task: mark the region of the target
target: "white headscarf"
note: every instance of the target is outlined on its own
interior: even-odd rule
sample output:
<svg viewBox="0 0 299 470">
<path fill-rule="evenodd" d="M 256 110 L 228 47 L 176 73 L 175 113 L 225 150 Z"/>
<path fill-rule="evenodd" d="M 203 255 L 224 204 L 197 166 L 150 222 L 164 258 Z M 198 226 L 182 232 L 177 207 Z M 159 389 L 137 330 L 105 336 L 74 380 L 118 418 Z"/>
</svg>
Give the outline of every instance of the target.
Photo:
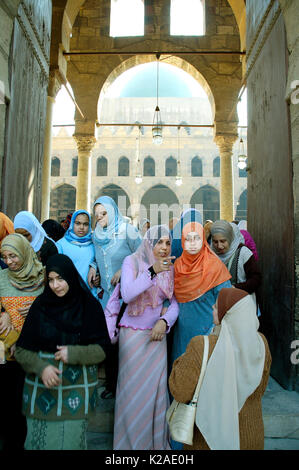
<svg viewBox="0 0 299 470">
<path fill-rule="evenodd" d="M 230 244 L 229 248 L 227 252 L 223 254 L 218 254 L 213 247 L 213 243 L 211 243 L 211 248 L 217 255 L 223 263 L 227 265 L 230 259 L 234 254 L 240 244 L 245 244 L 244 238 L 240 231 L 239 227 L 235 223 L 230 223 L 224 220 L 220 220 L 213 223 L 211 227 L 211 234 L 212 236 L 218 233 L 221 233 L 227 239 Z"/>
<path fill-rule="evenodd" d="M 251 296 L 247 295 L 232 306 L 223 318 L 221 324 L 219 337 L 208 363 L 198 399 L 196 418 L 196 424 L 211 450 L 240 450 L 238 414 L 248 397 L 254 392 L 261 382 L 265 359 L 265 347 L 262 339 L 258 332 L 259 322 L 256 315 L 256 305 Z"/>
<path fill-rule="evenodd" d="M 156 308 L 161 301 L 159 297 L 159 290 L 162 290 L 165 295 L 165 298 L 171 299 L 173 295 L 174 283 L 174 270 L 172 264 L 169 271 L 161 272 L 156 275 L 156 281 L 154 285 L 136 297 L 133 301 L 129 303 L 127 313 L 131 316 L 136 316 L 142 314 L 147 306 L 150 306 Z M 141 243 L 135 252 L 131 256 L 134 266 L 136 278 L 141 273 L 148 270 L 148 268 L 154 264 L 156 260 L 153 250 L 157 242 L 163 237 L 168 237 L 171 244 L 171 237 L 169 229 L 166 225 L 158 225 L 150 228 L 145 234 Z"/>
<path fill-rule="evenodd" d="M 27 211 L 22 211 L 15 215 L 14 222 L 14 228 L 15 230 L 19 228 L 25 230 L 31 234 L 32 238 L 30 243 L 35 252 L 39 251 L 44 241 L 44 237 L 50 239 L 56 245 L 54 241 L 47 234 L 42 226 L 38 220 L 31 212 Z"/>
<path fill-rule="evenodd" d="M 94 203 L 94 207 L 98 204 L 102 205 L 106 209 L 108 216 L 108 222 L 107 227 L 102 228 L 98 222 L 93 233 L 93 240 L 94 244 L 98 244 L 103 248 L 104 246 L 109 244 L 114 238 L 116 234 L 120 232 L 120 227 L 125 223 L 122 215 L 113 199 L 108 196 L 100 196 Z"/>
<path fill-rule="evenodd" d="M 241 230 L 247 230 L 247 221 L 245 220 L 241 220 L 238 225 L 240 231 Z"/>
</svg>

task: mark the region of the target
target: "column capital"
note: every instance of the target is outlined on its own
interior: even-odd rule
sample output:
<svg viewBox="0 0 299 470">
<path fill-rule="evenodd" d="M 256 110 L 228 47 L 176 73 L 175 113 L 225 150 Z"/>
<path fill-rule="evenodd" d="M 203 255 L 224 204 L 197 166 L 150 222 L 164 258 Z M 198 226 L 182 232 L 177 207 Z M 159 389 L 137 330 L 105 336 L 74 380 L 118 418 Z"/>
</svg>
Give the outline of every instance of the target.
<svg viewBox="0 0 299 470">
<path fill-rule="evenodd" d="M 73 137 L 76 142 L 79 153 L 80 152 L 90 153 L 93 148 L 95 144 L 97 139 L 94 135 L 80 134 L 76 133 L 78 134 L 73 134 Z"/>
<path fill-rule="evenodd" d="M 220 153 L 223 152 L 232 152 L 232 149 L 234 144 L 238 138 L 238 135 L 234 134 L 219 134 L 214 137 L 214 140 L 216 144 L 219 148 L 220 149 Z"/>
<path fill-rule="evenodd" d="M 50 70 L 49 77 L 48 92 L 48 96 L 54 99 L 55 99 L 62 86 L 66 81 L 65 79 L 58 69 L 54 69 L 56 70 Z"/>
</svg>

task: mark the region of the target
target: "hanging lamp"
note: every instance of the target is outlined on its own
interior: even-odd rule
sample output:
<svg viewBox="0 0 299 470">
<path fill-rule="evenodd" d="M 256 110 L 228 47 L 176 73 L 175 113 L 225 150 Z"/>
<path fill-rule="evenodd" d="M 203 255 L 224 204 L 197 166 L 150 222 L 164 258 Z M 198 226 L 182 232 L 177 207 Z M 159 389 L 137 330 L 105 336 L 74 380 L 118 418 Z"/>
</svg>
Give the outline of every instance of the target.
<svg viewBox="0 0 299 470">
<path fill-rule="evenodd" d="M 238 160 L 237 165 L 239 169 L 243 170 L 247 168 L 247 155 L 245 154 L 244 143 L 242 136 L 241 136 L 239 144 Z"/>
<path fill-rule="evenodd" d="M 159 99 L 159 62 L 160 54 L 156 54 L 157 62 L 157 66 L 156 87 L 156 106 L 154 114 L 152 132 L 153 143 L 156 145 L 161 145 L 163 141 L 162 132 L 162 127 L 161 114 L 159 106 L 158 97 Z"/>
<path fill-rule="evenodd" d="M 142 177 L 141 171 L 140 152 L 140 136 L 141 128 L 139 125 L 138 130 L 138 135 L 136 139 L 136 173 L 135 180 L 136 184 L 141 184 L 143 180 Z"/>
<path fill-rule="evenodd" d="M 181 186 L 183 182 L 182 180 L 181 171 L 180 152 L 180 126 L 178 126 L 177 143 L 177 174 L 175 183 L 177 186 Z"/>
</svg>

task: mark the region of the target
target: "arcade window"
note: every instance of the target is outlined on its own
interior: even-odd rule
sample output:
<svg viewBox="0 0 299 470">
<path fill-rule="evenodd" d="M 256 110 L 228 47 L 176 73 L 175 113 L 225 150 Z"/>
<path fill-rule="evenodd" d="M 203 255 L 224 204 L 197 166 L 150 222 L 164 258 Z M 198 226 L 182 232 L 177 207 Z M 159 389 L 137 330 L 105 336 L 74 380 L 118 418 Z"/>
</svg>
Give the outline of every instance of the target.
<svg viewBox="0 0 299 470">
<path fill-rule="evenodd" d="M 204 0 L 171 0 L 170 17 L 170 35 L 191 36 L 200 36 L 205 34 L 205 25 L 204 4 Z"/>
<path fill-rule="evenodd" d="M 121 37 L 144 36 L 144 0 L 111 0 L 110 19 L 110 37 Z"/>
</svg>

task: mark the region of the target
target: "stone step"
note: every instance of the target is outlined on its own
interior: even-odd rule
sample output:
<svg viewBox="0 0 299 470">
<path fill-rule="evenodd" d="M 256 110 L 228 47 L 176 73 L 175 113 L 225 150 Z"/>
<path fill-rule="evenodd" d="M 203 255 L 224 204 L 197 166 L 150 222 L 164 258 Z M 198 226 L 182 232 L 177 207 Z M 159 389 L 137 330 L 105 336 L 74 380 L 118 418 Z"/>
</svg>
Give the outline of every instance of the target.
<svg viewBox="0 0 299 470">
<path fill-rule="evenodd" d="M 265 450 L 299 450 L 299 394 L 296 392 L 291 392 L 284 389 L 270 376 L 267 388 L 262 400 L 262 404 L 265 438 Z M 99 402 L 96 412 L 89 420 L 88 430 L 87 434 L 88 448 L 98 450 L 111 450 L 113 446 L 114 405 L 115 399 L 101 399 L 100 395 L 104 389 L 103 385 L 98 388 Z"/>
<path fill-rule="evenodd" d="M 281 449 L 285 447 L 287 449 L 299 449 L 299 396 L 298 392 L 284 390 L 271 376 L 267 388 L 262 400 L 262 404 L 265 439 L 265 447 L 271 448 Z"/>
</svg>

